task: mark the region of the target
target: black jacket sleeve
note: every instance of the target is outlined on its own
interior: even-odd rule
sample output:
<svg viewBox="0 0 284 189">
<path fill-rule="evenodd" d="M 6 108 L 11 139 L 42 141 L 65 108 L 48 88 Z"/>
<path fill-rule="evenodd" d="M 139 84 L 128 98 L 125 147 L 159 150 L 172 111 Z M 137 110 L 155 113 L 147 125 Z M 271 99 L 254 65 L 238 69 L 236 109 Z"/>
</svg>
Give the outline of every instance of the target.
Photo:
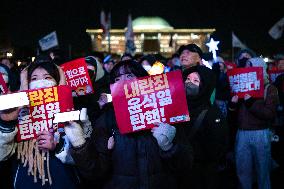
<svg viewBox="0 0 284 189">
<path fill-rule="evenodd" d="M 107 145 L 109 137 L 110 137 L 109 133 L 107 129 L 103 127 L 96 127 L 93 131 L 91 138 L 82 146 L 78 148 L 74 148 L 71 150 L 71 154 L 80 173 L 83 178 L 89 180 L 97 180 L 97 182 L 102 182 L 107 176 L 111 165 L 111 159 L 110 157 L 111 151 L 107 149 Z M 101 121 L 105 119 L 101 116 L 98 120 L 98 124 L 105 124 Z"/>
</svg>

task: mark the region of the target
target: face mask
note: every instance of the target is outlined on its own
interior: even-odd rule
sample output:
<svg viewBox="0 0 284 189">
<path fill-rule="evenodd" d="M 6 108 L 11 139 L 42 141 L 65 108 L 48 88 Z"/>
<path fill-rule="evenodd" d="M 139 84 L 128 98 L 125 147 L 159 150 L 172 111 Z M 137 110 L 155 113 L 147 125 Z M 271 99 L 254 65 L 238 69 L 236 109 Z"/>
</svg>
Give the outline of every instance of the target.
<svg viewBox="0 0 284 189">
<path fill-rule="evenodd" d="M 50 87 L 56 86 L 56 82 L 55 82 L 51 80 L 41 79 L 43 80 L 39 80 L 31 81 L 29 85 L 29 89 L 36 89 Z"/>
<path fill-rule="evenodd" d="M 237 66 L 242 68 L 246 66 L 246 61 L 247 63 L 248 58 L 244 57 L 243 58 L 239 60 L 239 65 Z"/>
<path fill-rule="evenodd" d="M 143 68 L 148 72 L 152 67 L 153 66 L 147 65 L 143 65 Z"/>
<path fill-rule="evenodd" d="M 196 85 L 190 82 L 188 83 L 186 83 L 186 95 L 189 96 L 194 96 L 198 95 L 199 91 L 199 86 Z"/>
</svg>

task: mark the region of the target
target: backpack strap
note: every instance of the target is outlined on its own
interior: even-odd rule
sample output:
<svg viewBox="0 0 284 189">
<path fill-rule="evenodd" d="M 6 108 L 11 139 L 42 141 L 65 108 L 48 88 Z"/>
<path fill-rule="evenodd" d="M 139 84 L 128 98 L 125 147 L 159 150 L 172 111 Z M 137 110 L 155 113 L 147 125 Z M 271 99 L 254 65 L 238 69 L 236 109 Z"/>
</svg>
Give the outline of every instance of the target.
<svg viewBox="0 0 284 189">
<path fill-rule="evenodd" d="M 195 135 L 199 128 L 201 128 L 202 123 L 206 114 L 208 111 L 208 109 L 206 109 L 202 111 L 197 118 L 191 129 L 191 133 L 190 131 L 188 138 L 189 136 L 189 139 L 192 139 L 194 135 Z"/>
</svg>

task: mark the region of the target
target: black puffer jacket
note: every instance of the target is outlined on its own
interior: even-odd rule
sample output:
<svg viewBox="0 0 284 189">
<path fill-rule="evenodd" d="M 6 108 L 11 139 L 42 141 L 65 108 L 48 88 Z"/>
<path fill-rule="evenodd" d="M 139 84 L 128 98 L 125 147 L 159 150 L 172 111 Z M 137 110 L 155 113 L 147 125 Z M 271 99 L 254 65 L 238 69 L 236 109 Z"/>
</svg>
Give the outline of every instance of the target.
<svg viewBox="0 0 284 189">
<path fill-rule="evenodd" d="M 190 119 L 189 126 L 185 126 L 187 135 L 188 136 L 192 135 L 194 125 L 199 116 L 203 110 L 208 110 L 200 126 L 192 137 L 189 139 L 191 144 L 192 144 L 195 156 L 195 162 L 210 164 L 211 163 L 217 163 L 225 154 L 227 150 L 228 146 L 228 128 L 227 124 L 220 111 L 218 107 L 211 105 L 210 101 L 210 97 L 212 93 L 215 86 L 215 77 L 213 72 L 209 69 L 204 66 L 196 66 L 183 71 L 184 81 L 188 75 L 193 72 L 197 72 L 200 76 L 201 82 L 199 93 L 196 97 L 187 97 L 188 106 L 191 120 Z"/>
<path fill-rule="evenodd" d="M 187 96 L 187 100 L 191 121 L 188 123 L 182 123 L 187 125 L 183 127 L 186 129 L 186 134 L 193 148 L 194 156 L 194 161 L 192 169 L 187 179 L 188 188 L 195 189 L 215 189 L 220 188 L 219 168 L 224 160 L 229 144 L 228 136 L 229 136 L 227 124 L 218 107 L 210 105 L 210 97 L 215 86 L 215 78 L 212 71 L 204 66 L 195 66 L 183 71 L 184 81 L 191 72 L 196 72 L 200 75 L 201 83 L 199 87 L 199 94 L 193 97 L 191 96 Z M 195 124 L 199 118 L 200 114 L 205 110 L 207 111 L 198 128 Z"/>
<path fill-rule="evenodd" d="M 150 131 L 143 131 L 131 134 L 121 135 L 118 130 L 115 119 L 115 115 L 112 107 L 109 107 L 97 121 L 96 128 L 93 134 L 93 138 L 82 147 L 79 149 L 73 149 L 72 155 L 82 174 L 82 176 L 90 180 L 97 179 L 96 184 L 100 183 L 101 188 L 134 189 L 138 188 L 165 189 L 170 189 L 181 188 L 180 183 L 178 180 L 184 173 L 188 173 L 192 163 L 193 155 L 190 146 L 183 135 L 182 127 L 177 128 L 177 132 L 174 141 L 174 145 L 170 150 L 165 152 L 160 149 L 155 138 L 152 135 Z M 111 152 L 106 149 L 108 139 L 113 133 L 115 144 L 114 148 Z"/>
</svg>

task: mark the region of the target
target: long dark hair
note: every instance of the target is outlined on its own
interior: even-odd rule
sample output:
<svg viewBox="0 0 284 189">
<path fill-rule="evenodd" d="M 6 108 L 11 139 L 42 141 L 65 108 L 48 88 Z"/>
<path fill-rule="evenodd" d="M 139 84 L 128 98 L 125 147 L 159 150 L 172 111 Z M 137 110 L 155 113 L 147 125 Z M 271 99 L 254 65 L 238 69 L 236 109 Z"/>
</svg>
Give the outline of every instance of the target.
<svg viewBox="0 0 284 189">
<path fill-rule="evenodd" d="M 38 68 L 41 68 L 47 71 L 48 73 L 49 74 L 54 78 L 57 83 L 58 84 L 59 84 L 60 78 L 60 76 L 59 71 L 57 67 L 54 63 L 48 62 L 42 62 L 40 63 L 34 63 L 29 66 L 28 71 L 28 82 L 32 81 L 31 80 L 32 73 Z"/>
<path fill-rule="evenodd" d="M 120 68 L 123 67 L 125 71 L 125 73 L 133 73 L 136 77 L 140 77 L 147 76 L 149 75 L 146 70 L 142 67 L 142 65 L 137 62 L 133 60 L 124 60 L 126 61 L 121 61 L 116 64 L 115 65 L 110 73 L 110 82 L 111 84 L 115 83 L 115 78 L 119 76 L 120 74 Z"/>
</svg>

